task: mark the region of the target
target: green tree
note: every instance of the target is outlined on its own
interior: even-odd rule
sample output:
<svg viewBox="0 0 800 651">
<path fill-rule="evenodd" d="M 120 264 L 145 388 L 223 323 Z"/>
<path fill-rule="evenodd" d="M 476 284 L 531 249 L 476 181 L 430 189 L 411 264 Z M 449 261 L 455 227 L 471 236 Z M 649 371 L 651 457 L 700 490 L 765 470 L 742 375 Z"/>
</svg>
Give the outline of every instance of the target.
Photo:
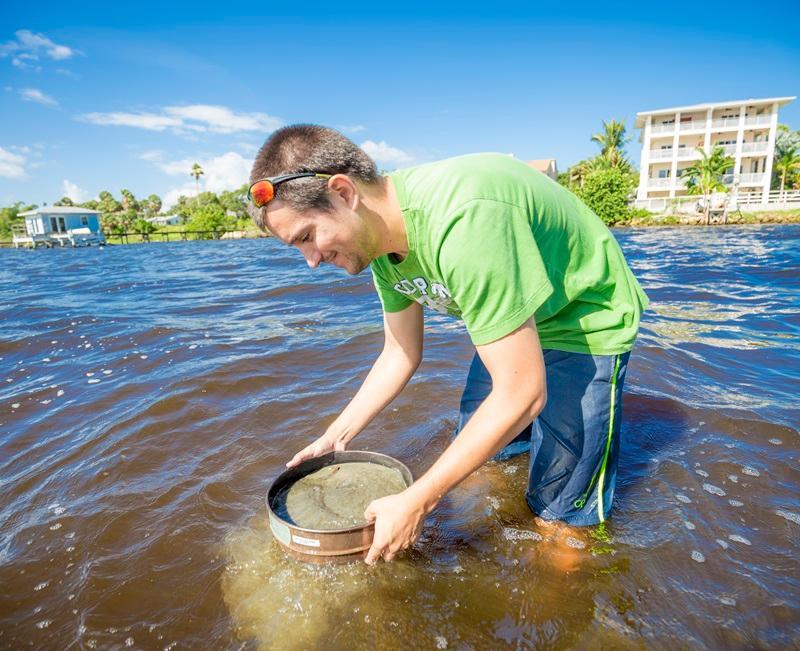
<svg viewBox="0 0 800 651">
<path fill-rule="evenodd" d="M 140 218 L 132 222 L 132 228 L 134 232 L 141 233 L 148 235 L 158 230 L 158 227 L 152 223 L 144 219 Z"/>
<path fill-rule="evenodd" d="M 53 203 L 53 206 L 65 206 L 70 207 L 75 205 L 73 201 L 69 196 L 65 196 Z"/>
<path fill-rule="evenodd" d="M 199 180 L 200 176 L 204 175 L 204 172 L 202 168 L 198 163 L 194 163 L 191 168 L 190 175 L 195 178 L 196 186 L 196 196 L 199 196 L 200 193 L 199 188 Z"/>
<path fill-rule="evenodd" d="M 616 167 L 608 167 L 594 170 L 587 174 L 581 187 L 575 190 L 576 194 L 601 218 L 603 222 L 609 225 L 626 220 L 630 216 L 629 200 L 635 185 L 633 178 L 630 174 Z"/>
<path fill-rule="evenodd" d="M 192 216 L 187 226 L 188 230 L 205 231 L 220 231 L 228 229 L 230 226 L 231 218 L 225 214 L 225 211 L 219 203 L 207 203 L 198 207 L 193 211 Z"/>
<path fill-rule="evenodd" d="M 140 207 L 138 202 L 135 197 L 131 191 L 126 189 L 121 189 L 122 203 L 122 208 L 126 211 L 133 211 L 138 213 Z"/>
<path fill-rule="evenodd" d="M 98 210 L 98 201 L 93 199 L 82 203 L 80 206 L 91 210 Z"/>
<path fill-rule="evenodd" d="M 248 206 L 248 200 L 247 195 L 248 185 L 246 184 L 232 191 L 223 191 L 219 196 L 219 201 L 227 215 L 233 216 L 237 219 L 249 219 Z"/>
<path fill-rule="evenodd" d="M 13 227 L 24 224 L 24 218 L 19 217 L 19 213 L 35 209 L 37 205 L 26 205 L 21 202 L 17 202 L 11 206 L 0 208 L 0 239 L 7 240 L 11 237 Z"/>
<path fill-rule="evenodd" d="M 610 167 L 615 167 L 629 165 L 625 156 L 624 147 L 630 139 L 626 135 L 626 129 L 623 121 L 612 120 L 608 121 L 603 121 L 603 131 L 598 134 L 594 134 L 590 139 L 600 145 L 601 150 L 600 157 L 605 159 Z"/>
<path fill-rule="evenodd" d="M 159 214 L 161 210 L 162 206 L 162 202 L 160 197 L 155 194 L 151 194 L 147 199 L 145 203 L 145 209 L 149 217 L 153 217 Z"/>
<path fill-rule="evenodd" d="M 710 195 L 717 191 L 723 191 L 727 189 L 722 180 L 725 173 L 734 163 L 734 159 L 726 155 L 721 146 L 715 146 L 709 155 L 702 147 L 696 148 L 702 158 L 684 170 L 682 177 L 686 179 L 687 190 L 689 194 L 697 195 L 702 194 L 703 198 L 704 212 L 706 224 L 710 223 Z"/>
<path fill-rule="evenodd" d="M 97 209 L 101 211 L 105 215 L 110 215 L 118 212 L 123 208 L 120 204 L 109 191 L 104 191 L 99 192 Z"/>
<path fill-rule="evenodd" d="M 787 174 L 792 180 L 794 170 L 800 170 L 800 146 L 796 146 L 783 151 L 780 157 L 776 158 L 775 164 L 775 168 L 780 180 L 780 191 L 782 195 L 786 186 Z"/>
</svg>

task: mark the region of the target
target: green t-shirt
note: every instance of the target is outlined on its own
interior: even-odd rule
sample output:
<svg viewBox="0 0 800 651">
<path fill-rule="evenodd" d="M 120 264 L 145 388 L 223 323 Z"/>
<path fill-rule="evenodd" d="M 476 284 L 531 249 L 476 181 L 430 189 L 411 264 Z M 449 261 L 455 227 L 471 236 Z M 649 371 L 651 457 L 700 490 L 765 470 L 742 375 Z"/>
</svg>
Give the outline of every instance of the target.
<svg viewBox="0 0 800 651">
<path fill-rule="evenodd" d="M 371 262 L 375 285 L 385 312 L 401 311 L 414 301 L 463 319 L 474 345 L 484 345 L 509 334 L 534 315 L 542 348 L 606 355 L 630 351 L 637 333 L 641 313 L 648 300 L 628 266 L 616 240 L 599 218 L 571 192 L 519 160 L 500 154 L 479 154 L 459 157 L 389 173 L 403 214 L 408 241 L 408 254 L 401 262 L 384 255 Z"/>
</svg>

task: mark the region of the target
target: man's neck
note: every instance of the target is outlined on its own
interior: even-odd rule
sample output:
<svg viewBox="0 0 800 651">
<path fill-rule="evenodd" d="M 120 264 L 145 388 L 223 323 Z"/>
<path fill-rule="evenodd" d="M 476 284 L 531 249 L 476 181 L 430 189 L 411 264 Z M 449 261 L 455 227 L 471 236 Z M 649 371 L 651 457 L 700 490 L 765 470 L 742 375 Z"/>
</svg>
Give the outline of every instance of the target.
<svg viewBox="0 0 800 651">
<path fill-rule="evenodd" d="M 376 224 L 378 232 L 378 255 L 393 254 L 401 261 L 408 253 L 408 240 L 402 210 L 397 197 L 396 190 L 390 178 L 386 177 L 380 192 L 362 194 L 362 204 Z"/>
</svg>

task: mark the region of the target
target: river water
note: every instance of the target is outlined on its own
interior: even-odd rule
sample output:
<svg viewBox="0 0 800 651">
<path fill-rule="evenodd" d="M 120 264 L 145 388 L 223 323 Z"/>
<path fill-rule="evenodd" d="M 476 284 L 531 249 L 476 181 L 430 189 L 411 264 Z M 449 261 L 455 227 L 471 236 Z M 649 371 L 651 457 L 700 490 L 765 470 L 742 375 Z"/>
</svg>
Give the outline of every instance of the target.
<svg viewBox="0 0 800 651">
<path fill-rule="evenodd" d="M 575 541 L 575 564 L 558 566 L 523 501 L 527 456 L 485 466 L 449 495 L 430 517 L 417 547 L 388 565 L 307 566 L 286 558 L 269 535 L 264 505 L 266 488 L 293 453 L 324 430 L 353 393 L 382 344 L 380 309 L 367 274 L 352 278 L 337 270 L 308 270 L 299 255 L 274 240 L 156 244 L 83 250 L 0 251 L 0 649 L 395 648 L 800 648 L 800 405 L 800 226 L 616 230 L 615 234 L 652 301 L 628 370 L 616 508 L 607 526 Z M 472 352 L 462 326 L 444 317 L 427 316 L 425 362 L 407 390 L 350 447 L 393 454 L 420 475 L 445 447 L 456 422 L 459 396 Z"/>
</svg>

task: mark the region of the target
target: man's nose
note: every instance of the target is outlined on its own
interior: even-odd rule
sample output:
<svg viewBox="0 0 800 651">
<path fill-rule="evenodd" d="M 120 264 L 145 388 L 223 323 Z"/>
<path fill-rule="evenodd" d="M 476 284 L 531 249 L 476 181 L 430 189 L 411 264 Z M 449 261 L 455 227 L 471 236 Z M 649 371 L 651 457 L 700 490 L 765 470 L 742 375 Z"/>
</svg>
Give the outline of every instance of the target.
<svg viewBox="0 0 800 651">
<path fill-rule="evenodd" d="M 310 268 L 314 269 L 318 267 L 322 259 L 321 253 L 315 249 L 309 251 L 303 252 L 307 263 Z"/>
</svg>

